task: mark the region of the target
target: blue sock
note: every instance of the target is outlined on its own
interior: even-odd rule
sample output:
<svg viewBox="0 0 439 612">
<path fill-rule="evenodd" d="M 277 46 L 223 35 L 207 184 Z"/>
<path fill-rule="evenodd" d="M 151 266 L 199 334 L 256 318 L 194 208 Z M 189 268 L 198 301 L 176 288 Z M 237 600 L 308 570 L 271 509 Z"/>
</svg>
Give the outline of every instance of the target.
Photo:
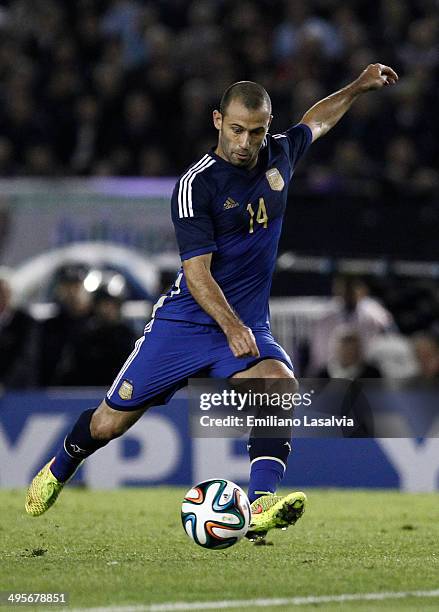
<svg viewBox="0 0 439 612">
<path fill-rule="evenodd" d="M 55 458 L 50 467 L 50 470 L 59 482 L 66 482 L 74 473 L 82 461 L 82 459 L 74 457 L 65 451 L 65 440 L 60 450 L 56 453 Z"/>
<path fill-rule="evenodd" d="M 70 432 L 65 439 L 63 446 L 57 453 L 50 467 L 52 474 L 61 482 L 66 482 L 75 472 L 83 460 L 92 454 L 97 450 L 108 444 L 109 440 L 97 440 L 91 437 L 90 426 L 91 420 L 95 409 L 91 409 L 85 411 L 81 414 Z"/>
<path fill-rule="evenodd" d="M 248 495 L 250 504 L 262 495 L 269 493 L 275 493 L 279 484 L 284 476 L 285 468 L 283 464 L 280 460 L 273 458 L 263 458 L 253 461 L 251 466 L 249 486 L 248 491 Z"/>
</svg>

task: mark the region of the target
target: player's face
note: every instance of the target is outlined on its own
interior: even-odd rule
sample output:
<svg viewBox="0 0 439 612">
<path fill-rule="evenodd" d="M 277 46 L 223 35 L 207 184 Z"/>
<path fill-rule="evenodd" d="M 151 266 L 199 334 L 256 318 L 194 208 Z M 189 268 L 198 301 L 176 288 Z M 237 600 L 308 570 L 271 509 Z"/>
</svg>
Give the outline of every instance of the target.
<svg viewBox="0 0 439 612">
<path fill-rule="evenodd" d="M 214 111 L 213 117 L 215 126 L 219 132 L 218 145 L 216 152 L 219 156 L 236 166 L 252 169 L 256 165 L 259 151 L 266 135 L 272 118 L 268 109 L 265 105 L 257 110 L 248 109 L 236 98 L 230 102 L 223 116 L 219 111 Z"/>
</svg>

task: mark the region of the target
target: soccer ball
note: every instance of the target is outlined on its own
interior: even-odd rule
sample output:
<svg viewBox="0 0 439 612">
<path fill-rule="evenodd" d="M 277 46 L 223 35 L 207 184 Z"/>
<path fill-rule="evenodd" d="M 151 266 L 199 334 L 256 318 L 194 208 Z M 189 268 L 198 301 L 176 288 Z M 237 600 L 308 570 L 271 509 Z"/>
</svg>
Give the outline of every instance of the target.
<svg viewBox="0 0 439 612">
<path fill-rule="evenodd" d="M 238 542 L 246 533 L 249 527 L 251 516 L 250 504 L 247 496 L 239 486 L 229 480 L 217 478 L 205 481 L 192 487 L 186 494 L 182 503 L 181 518 L 186 533 L 197 544 L 203 547 L 216 550 L 228 548 Z"/>
</svg>

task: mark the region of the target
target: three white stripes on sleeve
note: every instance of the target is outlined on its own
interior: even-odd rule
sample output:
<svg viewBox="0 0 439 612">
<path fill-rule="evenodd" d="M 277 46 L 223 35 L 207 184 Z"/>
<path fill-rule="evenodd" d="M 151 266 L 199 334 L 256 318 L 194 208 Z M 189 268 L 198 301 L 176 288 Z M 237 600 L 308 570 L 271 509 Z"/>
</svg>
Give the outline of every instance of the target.
<svg viewBox="0 0 439 612">
<path fill-rule="evenodd" d="M 179 218 L 190 217 L 194 217 L 192 197 L 192 184 L 197 174 L 202 172 L 215 163 L 215 160 L 207 154 L 203 158 L 189 169 L 181 178 L 179 183 L 178 198 L 178 202 Z"/>
</svg>

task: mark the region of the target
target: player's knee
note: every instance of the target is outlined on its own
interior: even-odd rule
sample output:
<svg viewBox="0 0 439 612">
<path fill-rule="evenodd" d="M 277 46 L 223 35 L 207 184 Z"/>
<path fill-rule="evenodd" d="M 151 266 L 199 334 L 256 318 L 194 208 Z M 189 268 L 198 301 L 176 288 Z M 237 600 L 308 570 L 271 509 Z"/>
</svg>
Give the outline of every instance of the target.
<svg viewBox="0 0 439 612">
<path fill-rule="evenodd" d="M 297 382 L 291 369 L 287 367 L 287 365 L 282 362 L 275 360 L 267 360 L 260 363 L 261 369 L 259 374 L 262 378 L 275 379 L 281 380 L 284 379 L 288 379 L 289 383 L 287 384 L 293 384 Z"/>
<path fill-rule="evenodd" d="M 291 392 L 295 393 L 299 391 L 299 383 L 297 379 L 293 376 L 288 379 L 288 388 Z"/>
<path fill-rule="evenodd" d="M 266 374 L 265 378 L 270 379 L 270 383 L 269 384 L 271 389 L 284 389 L 289 392 L 294 393 L 299 390 L 299 384 L 292 371 L 283 364 L 278 364 L 276 363 L 271 365 Z"/>
<path fill-rule="evenodd" d="M 268 387 L 270 392 L 273 393 L 283 394 L 288 393 L 297 393 L 299 389 L 299 384 L 296 378 L 290 372 L 290 376 L 270 376 L 267 382 Z"/>
<path fill-rule="evenodd" d="M 267 369 L 266 378 L 283 379 L 296 380 L 292 372 L 287 367 L 282 364 L 273 364 Z"/>
</svg>

